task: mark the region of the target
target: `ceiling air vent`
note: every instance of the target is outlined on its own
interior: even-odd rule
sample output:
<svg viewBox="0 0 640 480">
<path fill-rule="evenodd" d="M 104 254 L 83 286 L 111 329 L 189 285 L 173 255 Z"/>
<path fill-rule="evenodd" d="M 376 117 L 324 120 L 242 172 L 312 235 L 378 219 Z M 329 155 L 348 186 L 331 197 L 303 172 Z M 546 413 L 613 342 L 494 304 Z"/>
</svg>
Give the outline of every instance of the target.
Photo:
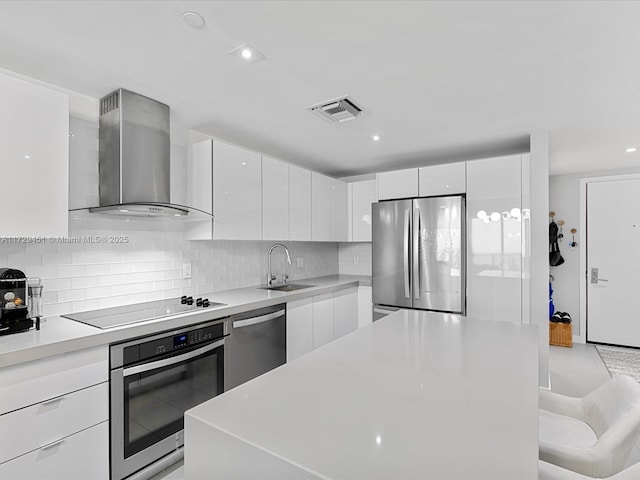
<svg viewBox="0 0 640 480">
<path fill-rule="evenodd" d="M 339 123 L 352 120 L 364 113 L 364 110 L 356 104 L 353 100 L 346 96 L 344 96 L 308 107 L 306 108 L 324 118 L 336 123 Z"/>
</svg>

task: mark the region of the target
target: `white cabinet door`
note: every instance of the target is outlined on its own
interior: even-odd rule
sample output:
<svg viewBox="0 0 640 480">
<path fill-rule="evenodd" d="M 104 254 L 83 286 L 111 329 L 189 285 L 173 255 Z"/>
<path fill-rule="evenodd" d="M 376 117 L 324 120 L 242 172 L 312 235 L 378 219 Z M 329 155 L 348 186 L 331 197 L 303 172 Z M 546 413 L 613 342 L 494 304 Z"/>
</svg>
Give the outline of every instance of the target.
<svg viewBox="0 0 640 480">
<path fill-rule="evenodd" d="M 358 329 L 358 287 L 351 287 L 347 289 L 336 291 L 334 297 L 335 339 L 339 338 L 349 333 Z"/>
<path fill-rule="evenodd" d="M 367 180 L 369 181 L 354 182 L 349 184 L 350 196 L 350 230 L 349 241 L 360 242 L 367 242 L 372 240 L 371 231 L 371 205 L 377 201 L 377 195 L 376 180 Z"/>
<path fill-rule="evenodd" d="M 312 238 L 312 198 L 311 171 L 290 164 L 289 169 L 289 192 L 290 196 L 289 203 L 290 208 L 289 212 L 290 226 L 290 240 L 297 241 L 310 241 Z"/>
<path fill-rule="evenodd" d="M 109 374 L 109 347 L 105 345 L 5 367 L 0 370 L 0 414 L 13 411 L 33 404 L 41 402 L 96 384 L 107 381 Z"/>
<path fill-rule="evenodd" d="M 289 240 L 290 231 L 289 220 L 289 165 L 279 160 L 263 155 L 262 158 L 262 240 Z"/>
<path fill-rule="evenodd" d="M 372 300 L 372 287 L 368 286 L 359 286 L 358 289 L 358 328 L 361 328 L 372 323 L 372 318 L 373 314 L 372 307 L 373 309 Z"/>
<path fill-rule="evenodd" d="M 312 241 L 331 241 L 331 216 L 333 179 L 327 176 L 312 171 Z"/>
<path fill-rule="evenodd" d="M 330 229 L 331 241 L 338 242 L 344 242 L 348 241 L 348 211 L 347 184 L 339 180 L 331 179 L 331 225 Z"/>
<path fill-rule="evenodd" d="M 0 478 L 15 480 L 50 480 L 75 479 L 109 480 L 109 422 L 106 421 L 97 425 L 21 456 L 0 465 Z"/>
<path fill-rule="evenodd" d="M 224 143 L 216 140 L 213 144 L 213 180 L 214 238 L 219 239 L 254 240 L 260 240 L 262 233 L 261 215 L 262 211 L 261 204 L 262 199 L 261 188 L 261 154 L 237 146 Z"/>
<path fill-rule="evenodd" d="M 213 214 L 213 141 L 209 139 L 189 145 L 188 151 L 187 174 L 187 202 L 188 206 L 201 210 L 209 214 Z M 213 237 L 213 220 L 209 219 L 203 219 L 196 221 L 190 220 L 186 222 L 186 238 L 189 240 L 211 240 Z"/>
<path fill-rule="evenodd" d="M 189 146 L 187 170 L 188 185 L 187 194 L 187 198 L 188 206 L 201 210 L 209 214 L 213 214 L 213 144 L 212 140 L 205 140 Z"/>
<path fill-rule="evenodd" d="M 377 175 L 378 195 L 379 200 L 417 197 L 419 193 L 418 183 L 419 181 L 418 168 L 378 173 Z"/>
<path fill-rule="evenodd" d="M 419 168 L 419 194 L 421 197 L 426 196 L 451 195 L 465 193 L 466 189 L 466 163 L 462 162 L 449 164 L 437 165 Z"/>
<path fill-rule="evenodd" d="M 107 381 L 103 383 L 51 399 L 45 402 L 29 406 L 0 416 L 0 432 L 7 432 L 11 434 L 0 435 L 0 463 L 10 460 L 23 454 L 54 442 L 89 427 L 108 420 L 109 416 L 109 389 Z"/>
<path fill-rule="evenodd" d="M 314 345 L 313 338 L 314 328 L 313 315 L 314 311 L 313 302 L 313 298 L 307 298 L 287 303 L 287 362 L 291 361 L 307 353 L 313 351 Z"/>
<path fill-rule="evenodd" d="M 0 237 L 23 236 L 68 236 L 69 181 L 69 101 L 67 95 L 0 73 L 0 158 L 3 179 L 0 197 L 5 218 L 0 227 Z"/>
<path fill-rule="evenodd" d="M 521 155 L 508 156 L 467 162 L 467 316 L 521 323 L 522 251 Z"/>
<path fill-rule="evenodd" d="M 334 294 L 330 293 L 313 297 L 313 345 L 314 349 L 318 348 L 328 343 L 332 342 L 335 338 L 334 313 Z"/>
</svg>

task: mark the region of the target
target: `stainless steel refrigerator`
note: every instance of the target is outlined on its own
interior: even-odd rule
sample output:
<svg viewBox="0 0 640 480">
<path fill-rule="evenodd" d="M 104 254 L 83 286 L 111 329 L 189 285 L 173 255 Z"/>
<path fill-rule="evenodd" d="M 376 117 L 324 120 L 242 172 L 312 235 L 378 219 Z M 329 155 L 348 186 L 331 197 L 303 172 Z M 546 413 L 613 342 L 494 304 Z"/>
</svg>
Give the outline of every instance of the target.
<svg viewBox="0 0 640 480">
<path fill-rule="evenodd" d="M 466 305 L 465 252 L 465 196 L 434 197 L 382 201 L 372 205 L 372 275 L 374 314 L 375 319 L 375 306 L 411 308 L 464 314 Z"/>
</svg>

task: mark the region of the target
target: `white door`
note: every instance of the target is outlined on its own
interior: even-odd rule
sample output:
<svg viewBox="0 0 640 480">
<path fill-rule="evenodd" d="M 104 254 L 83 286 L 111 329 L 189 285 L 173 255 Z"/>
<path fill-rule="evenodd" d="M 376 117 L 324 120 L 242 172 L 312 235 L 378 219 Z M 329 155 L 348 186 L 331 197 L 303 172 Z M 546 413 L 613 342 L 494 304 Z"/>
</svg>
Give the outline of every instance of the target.
<svg viewBox="0 0 640 480">
<path fill-rule="evenodd" d="M 640 264 L 640 212 L 638 208 L 640 201 L 640 179 L 609 180 L 587 183 L 587 269 L 586 273 L 587 291 L 587 341 L 627 346 L 640 347 L 640 297 L 638 293 Z"/>
</svg>

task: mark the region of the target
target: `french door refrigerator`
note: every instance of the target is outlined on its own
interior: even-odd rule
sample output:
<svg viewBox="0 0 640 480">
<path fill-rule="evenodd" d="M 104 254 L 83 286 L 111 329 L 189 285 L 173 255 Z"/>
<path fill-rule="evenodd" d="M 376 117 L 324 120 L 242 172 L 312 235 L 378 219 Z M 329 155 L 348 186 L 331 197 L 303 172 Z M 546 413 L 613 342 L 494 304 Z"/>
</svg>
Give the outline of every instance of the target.
<svg viewBox="0 0 640 480">
<path fill-rule="evenodd" d="M 381 306 L 420 309 L 464 314 L 466 305 L 465 254 L 465 199 L 462 195 L 381 201 L 372 205 L 372 281 L 374 306 Z"/>
</svg>

